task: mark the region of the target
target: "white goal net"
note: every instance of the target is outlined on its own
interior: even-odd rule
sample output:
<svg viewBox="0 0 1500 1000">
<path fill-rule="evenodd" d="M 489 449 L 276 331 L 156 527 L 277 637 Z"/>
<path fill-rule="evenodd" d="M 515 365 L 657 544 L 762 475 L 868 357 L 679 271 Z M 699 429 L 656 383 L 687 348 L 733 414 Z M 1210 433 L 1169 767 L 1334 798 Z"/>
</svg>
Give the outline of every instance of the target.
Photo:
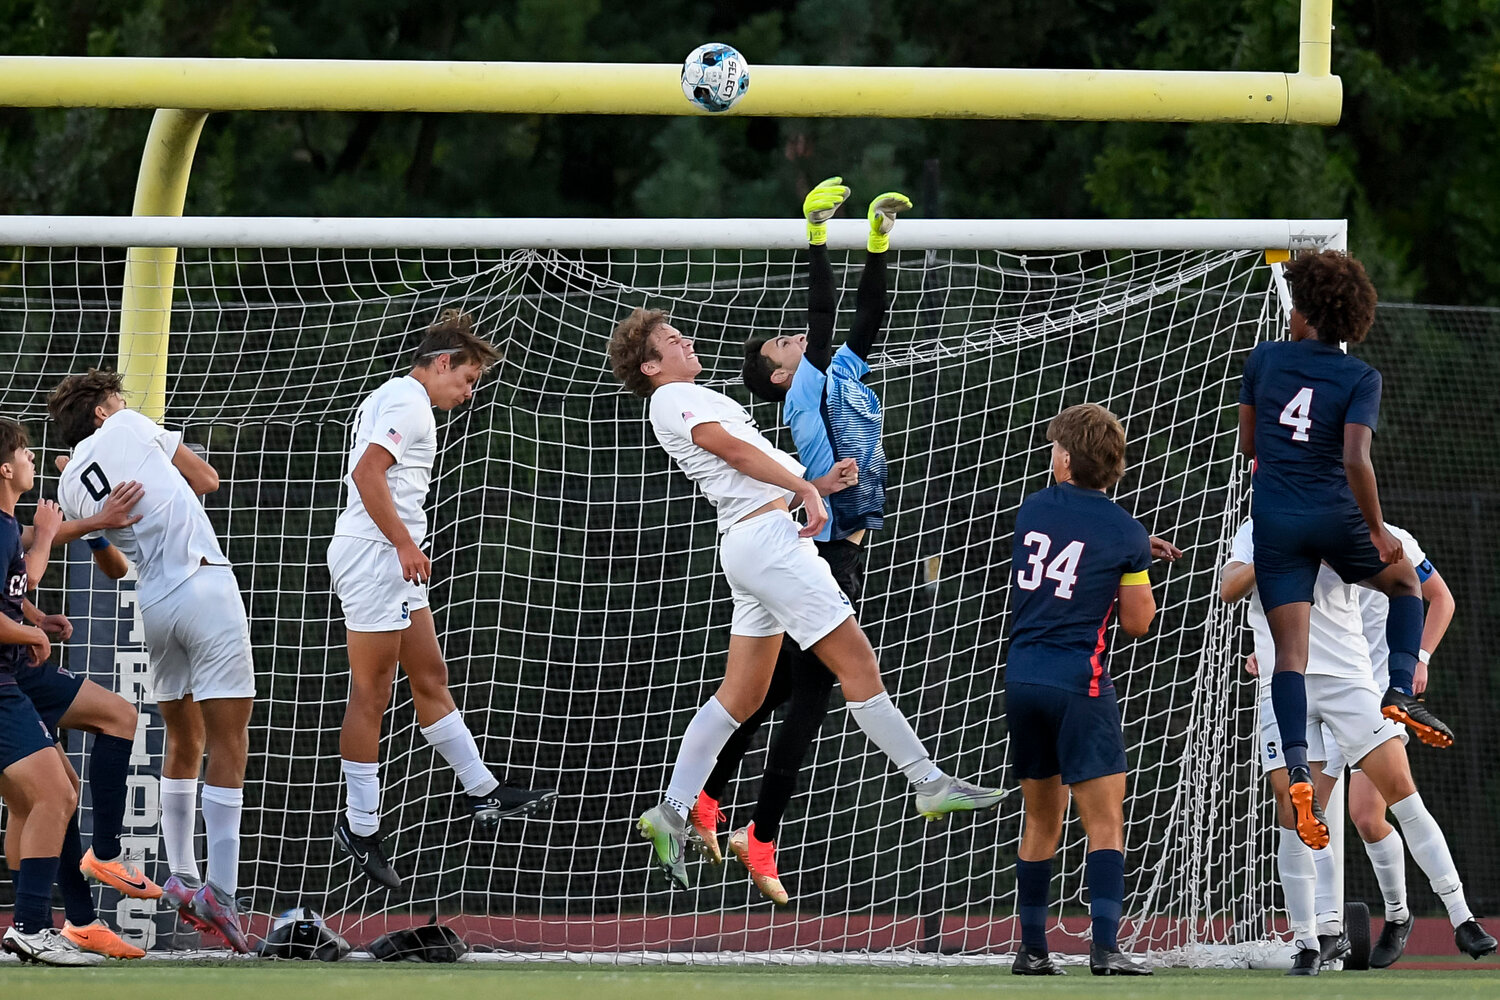
<svg viewBox="0 0 1500 1000">
<path fill-rule="evenodd" d="M 604 351 L 612 326 L 636 305 L 664 307 L 693 336 L 711 383 L 748 402 L 737 372 L 750 333 L 804 329 L 806 286 L 799 222 L 641 222 L 612 236 L 608 222 L 505 228 L 502 223 L 235 225 L 235 220 L 141 220 L 19 236 L 12 219 L 0 272 L 0 330 L 13 368 L 0 379 L 0 413 L 25 420 L 39 449 L 43 496 L 56 493 L 44 396 L 68 372 L 116 365 L 126 244 L 178 244 L 165 422 L 205 449 L 223 484 L 204 501 L 243 586 L 260 690 L 252 725 L 241 882 L 260 934 L 269 916 L 298 904 L 319 910 L 357 947 L 387 930 L 439 916 L 477 948 L 515 955 L 708 960 L 993 960 L 1016 950 L 1014 866 L 1022 808 L 1015 793 L 995 812 L 928 825 L 914 814 L 905 782 L 836 706 L 825 723 L 779 836 L 779 866 L 794 902 L 780 911 L 761 898 L 737 864 L 690 863 L 691 892 L 668 891 L 631 821 L 659 797 L 685 723 L 721 678 L 732 602 L 717 567 L 714 516 L 651 438 L 643 405 L 610 376 Z M 1265 249 L 1336 243 L 1342 224 L 901 223 L 893 239 L 889 320 L 872 378 L 883 400 L 891 485 L 886 526 L 871 543 L 863 618 L 893 697 L 946 770 L 1010 788 L 1003 688 L 1011 529 L 1020 500 L 1049 481 L 1045 425 L 1064 405 L 1091 400 L 1113 409 L 1127 427 L 1129 469 L 1115 499 L 1187 555 L 1155 578 L 1161 612 L 1150 638 L 1118 641 L 1114 661 L 1131 767 L 1126 814 L 1125 948 L 1196 957 L 1279 935 L 1268 824 L 1253 740 L 1255 688 L 1238 669 L 1239 623 L 1216 599 L 1217 570 L 1246 501 L 1233 412 L 1244 354 L 1283 325 Z M 374 892 L 331 848 L 342 797 L 337 740 L 348 685 L 343 629 L 325 565 L 354 407 L 407 362 L 421 331 L 450 305 L 470 310 L 506 356 L 467 406 L 438 417 L 440 445 L 430 501 L 433 604 L 457 699 L 487 761 L 511 783 L 559 788 L 555 809 L 480 839 L 453 806 L 455 779 L 419 734 L 404 682 L 399 682 L 381 746 L 384 826 L 403 890 Z M 44 581 L 39 602 L 76 620 L 67 664 L 146 704 L 150 697 L 129 579 L 117 586 L 92 573 L 84 549 Z M 1070 820 L 1055 867 L 1053 948 L 1072 951 L 1087 935 L 1083 830 Z M 155 831 L 159 724 L 146 712 L 126 841 L 166 868 Z M 844 335 L 863 258 L 855 229 L 835 226 L 833 259 Z M 724 799 L 734 825 L 748 820 L 762 764 L 763 732 Z M 136 940 L 181 945 L 170 924 L 133 905 L 114 916 Z M 755 404 L 757 422 L 790 451 L 774 406 Z"/>
</svg>

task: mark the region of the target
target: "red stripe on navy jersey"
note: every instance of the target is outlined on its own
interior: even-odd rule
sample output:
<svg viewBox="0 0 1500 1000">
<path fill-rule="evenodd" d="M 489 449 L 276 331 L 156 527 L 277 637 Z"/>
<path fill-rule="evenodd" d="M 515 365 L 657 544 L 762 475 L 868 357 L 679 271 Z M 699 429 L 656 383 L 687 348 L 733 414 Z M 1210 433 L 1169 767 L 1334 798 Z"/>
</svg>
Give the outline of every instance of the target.
<svg viewBox="0 0 1500 1000">
<path fill-rule="evenodd" d="M 1098 631 L 1096 644 L 1093 653 L 1090 658 L 1092 673 L 1089 685 L 1089 697 L 1100 697 L 1100 679 L 1103 672 L 1103 668 L 1100 657 L 1106 646 L 1107 629 L 1110 617 L 1114 610 L 1116 604 L 1112 602 L 1104 617 Z"/>
</svg>

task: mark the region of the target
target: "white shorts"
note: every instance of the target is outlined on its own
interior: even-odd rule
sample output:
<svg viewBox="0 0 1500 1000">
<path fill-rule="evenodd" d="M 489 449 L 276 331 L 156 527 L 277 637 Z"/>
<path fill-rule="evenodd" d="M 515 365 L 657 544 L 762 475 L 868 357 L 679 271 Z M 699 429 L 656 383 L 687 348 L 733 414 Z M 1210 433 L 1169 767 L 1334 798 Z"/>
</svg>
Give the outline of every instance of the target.
<svg viewBox="0 0 1500 1000">
<path fill-rule="evenodd" d="M 1393 738 L 1408 739 L 1405 727 L 1381 714 L 1382 691 L 1377 688 L 1373 676 L 1357 679 L 1309 674 L 1306 679 L 1309 739 L 1309 759 L 1323 759 L 1328 762 L 1324 769 L 1328 775 L 1340 775 L 1345 764 L 1352 767 L 1378 746 Z M 1319 749 L 1324 753 L 1318 758 L 1312 756 L 1315 721 L 1323 731 Z"/>
<path fill-rule="evenodd" d="M 244 606 L 234 571 L 226 565 L 202 566 L 161 600 L 140 612 L 151 666 L 154 697 L 158 702 L 178 700 L 191 693 L 195 701 L 229 698 L 253 698 L 256 692 L 252 650 Z"/>
<path fill-rule="evenodd" d="M 404 579 L 396 548 L 387 542 L 346 536 L 334 536 L 328 550 L 328 563 L 335 593 L 341 602 L 347 629 L 356 632 L 382 632 L 405 630 L 410 624 L 411 612 L 428 607 L 428 589 L 426 583 L 418 584 Z"/>
<path fill-rule="evenodd" d="M 1263 773 L 1286 768 L 1279 730 L 1270 696 L 1270 686 L 1263 686 L 1258 709 L 1260 721 L 1260 745 L 1262 769 Z M 1312 762 L 1326 759 L 1322 756 L 1325 743 L 1321 725 L 1310 724 L 1307 731 L 1308 743 L 1308 760 Z M 1332 736 L 1327 736 L 1327 743 L 1332 746 Z M 1327 773 L 1334 773 L 1326 767 Z"/>
<path fill-rule="evenodd" d="M 819 556 L 813 540 L 797 536 L 801 526 L 785 511 L 775 510 L 734 524 L 720 537 L 720 559 L 735 602 L 730 634 L 745 636 L 768 636 L 786 632 L 802 649 L 809 649 L 854 614 L 850 601 L 835 581 L 828 563 Z"/>
</svg>

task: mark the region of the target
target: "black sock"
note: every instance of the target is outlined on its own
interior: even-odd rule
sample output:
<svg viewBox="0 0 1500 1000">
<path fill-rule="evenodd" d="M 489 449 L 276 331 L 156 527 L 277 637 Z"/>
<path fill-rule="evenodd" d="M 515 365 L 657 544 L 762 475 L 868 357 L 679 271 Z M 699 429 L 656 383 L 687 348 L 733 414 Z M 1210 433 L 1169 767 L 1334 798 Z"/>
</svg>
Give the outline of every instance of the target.
<svg viewBox="0 0 1500 1000">
<path fill-rule="evenodd" d="M 76 811 L 70 819 L 62 845 L 57 876 L 57 884 L 63 898 L 66 919 L 76 926 L 83 926 L 97 919 L 91 888 L 79 868 L 83 853 L 77 815 Z"/>
<path fill-rule="evenodd" d="M 89 760 L 89 787 L 93 811 L 93 835 L 92 844 L 96 857 L 102 860 L 115 860 L 121 855 L 120 835 L 126 802 L 127 783 L 132 741 L 109 735 L 94 736 L 93 748 Z"/>
<path fill-rule="evenodd" d="M 51 907 L 53 889 L 59 864 L 58 856 L 47 858 L 23 858 L 15 877 L 15 895 L 14 924 L 18 931 L 25 934 L 35 934 L 54 926 Z"/>
<path fill-rule="evenodd" d="M 779 833 L 779 826 L 790 800 L 796 789 L 798 772 L 768 767 L 762 777 L 759 793 L 753 815 L 753 821 L 757 838 L 763 842 L 773 841 Z"/>
</svg>

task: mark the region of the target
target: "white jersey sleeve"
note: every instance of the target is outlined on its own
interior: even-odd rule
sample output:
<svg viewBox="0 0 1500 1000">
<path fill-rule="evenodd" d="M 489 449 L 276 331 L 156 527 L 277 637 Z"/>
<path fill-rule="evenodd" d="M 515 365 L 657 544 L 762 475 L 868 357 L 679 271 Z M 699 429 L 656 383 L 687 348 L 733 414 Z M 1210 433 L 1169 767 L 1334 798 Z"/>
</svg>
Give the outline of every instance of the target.
<svg viewBox="0 0 1500 1000">
<path fill-rule="evenodd" d="M 349 499 L 335 526 L 335 536 L 362 538 L 392 544 L 369 515 L 351 474 L 370 446 L 377 446 L 390 453 L 394 460 L 386 473 L 386 482 L 399 517 L 416 545 L 424 540 L 427 524 L 424 507 L 436 454 L 436 423 L 425 387 L 416 379 L 409 375 L 389 380 L 369 396 L 356 411 L 344 483 Z"/>
<path fill-rule="evenodd" d="M 132 512 L 142 516 L 136 524 L 104 533 L 137 568 L 139 605 L 145 609 L 160 600 L 205 565 L 228 565 L 202 503 L 172 461 L 181 442 L 181 434 L 165 429 L 137 411 L 123 409 L 108 417 L 100 428 L 76 447 L 59 481 L 59 504 L 69 518 L 91 517 L 100 510 L 114 487 L 131 479 L 140 483 L 145 493 Z"/>
<path fill-rule="evenodd" d="M 793 500 L 791 492 L 743 474 L 721 458 L 697 445 L 692 438 L 692 429 L 704 423 L 718 423 L 727 433 L 754 445 L 799 477 L 805 470 L 794 458 L 774 446 L 757 430 L 747 410 L 726 395 L 696 384 L 681 382 L 658 386 L 651 396 L 649 410 L 653 431 L 662 447 L 716 509 L 718 527 L 721 532 L 757 508 L 778 499 Z"/>
<path fill-rule="evenodd" d="M 1229 561 L 1247 564 L 1253 564 L 1254 560 L 1253 541 L 1253 522 L 1247 520 L 1237 531 L 1232 540 Z"/>
</svg>

